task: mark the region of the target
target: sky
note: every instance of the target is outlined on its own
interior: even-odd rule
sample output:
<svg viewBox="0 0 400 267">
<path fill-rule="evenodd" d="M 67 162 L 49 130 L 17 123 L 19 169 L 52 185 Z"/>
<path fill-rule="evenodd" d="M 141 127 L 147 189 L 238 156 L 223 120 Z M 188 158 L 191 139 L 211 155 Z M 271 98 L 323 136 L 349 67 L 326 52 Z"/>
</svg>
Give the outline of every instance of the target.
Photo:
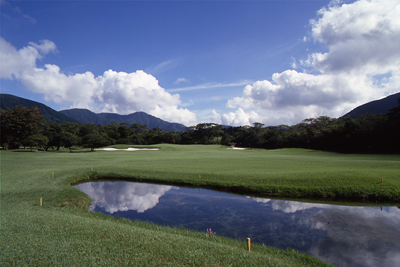
<svg viewBox="0 0 400 267">
<path fill-rule="evenodd" d="M 97 113 L 106 112 L 126 114 L 142 111 L 170 122 L 177 122 L 189 126 L 205 122 L 236 126 L 252 125 L 255 121 L 267 125 L 296 124 L 307 118 L 316 118 L 320 116 L 339 117 L 361 104 L 400 92 L 400 1 L 396 0 L 311 0 L 161 1 L 20 1 L 0 0 L 0 91 L 43 103 L 56 110 L 75 108 L 85 108 Z"/>
</svg>

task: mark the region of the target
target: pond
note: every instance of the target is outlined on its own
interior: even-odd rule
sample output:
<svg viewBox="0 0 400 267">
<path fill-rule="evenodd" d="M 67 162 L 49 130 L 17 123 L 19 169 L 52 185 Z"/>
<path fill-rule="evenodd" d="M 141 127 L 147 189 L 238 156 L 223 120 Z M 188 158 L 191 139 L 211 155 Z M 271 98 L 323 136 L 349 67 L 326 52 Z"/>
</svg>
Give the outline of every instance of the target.
<svg viewBox="0 0 400 267">
<path fill-rule="evenodd" d="M 134 220 L 148 221 L 162 225 L 174 226 L 204 232 L 209 228 L 218 235 L 237 239 L 245 241 L 249 237 L 253 242 L 279 248 L 290 248 L 305 252 L 322 260 L 338 266 L 400 266 L 400 209 L 396 207 L 355 207 L 258 198 L 224 193 L 210 190 L 151 184 L 117 181 L 119 182 L 91 182 L 79 184 L 74 186 L 90 196 L 94 200 L 88 211 L 100 212 L 117 217 L 123 217 Z"/>
</svg>

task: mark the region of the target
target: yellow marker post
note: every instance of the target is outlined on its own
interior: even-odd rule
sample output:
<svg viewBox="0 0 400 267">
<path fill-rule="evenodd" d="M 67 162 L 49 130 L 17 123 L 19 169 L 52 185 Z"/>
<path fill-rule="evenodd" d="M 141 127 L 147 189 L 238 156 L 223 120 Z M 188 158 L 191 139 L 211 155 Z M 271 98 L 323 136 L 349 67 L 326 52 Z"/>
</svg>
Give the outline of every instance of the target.
<svg viewBox="0 0 400 267">
<path fill-rule="evenodd" d="M 381 177 L 381 183 L 383 183 L 383 177 Z"/>
<path fill-rule="evenodd" d="M 199 179 L 201 179 L 201 175 L 199 175 Z"/>
<path fill-rule="evenodd" d="M 42 198 L 40 198 L 40 206 L 42 206 Z"/>
<path fill-rule="evenodd" d="M 251 239 L 249 238 L 247 238 L 247 243 L 248 251 L 252 250 L 251 249 Z"/>
<path fill-rule="evenodd" d="M 52 177 L 54 177 L 54 172 L 52 172 Z"/>
<path fill-rule="evenodd" d="M 91 167 L 91 171 L 93 171 L 93 167 Z"/>
</svg>

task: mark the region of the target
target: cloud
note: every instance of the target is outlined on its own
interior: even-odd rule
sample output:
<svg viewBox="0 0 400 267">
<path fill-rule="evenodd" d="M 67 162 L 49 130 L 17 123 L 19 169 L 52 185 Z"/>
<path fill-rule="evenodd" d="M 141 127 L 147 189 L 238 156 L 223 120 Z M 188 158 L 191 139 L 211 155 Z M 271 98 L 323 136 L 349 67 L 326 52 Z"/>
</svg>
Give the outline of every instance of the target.
<svg viewBox="0 0 400 267">
<path fill-rule="evenodd" d="M 169 89 L 166 91 L 170 92 L 189 91 L 196 90 L 211 89 L 229 87 L 234 87 L 246 85 L 250 82 L 247 80 L 244 81 L 240 81 L 231 83 L 207 83 L 194 86 L 183 87 L 179 88 Z"/>
<path fill-rule="evenodd" d="M 88 183 L 80 184 L 75 186 L 83 192 L 90 196 L 93 201 L 91 207 L 92 211 L 96 205 L 102 208 L 107 212 L 111 214 L 120 211 L 136 210 L 138 213 L 142 213 L 149 209 L 154 208 L 159 202 L 160 197 L 173 188 L 172 186 L 156 185 L 127 182 L 120 182 L 116 183 L 110 182 L 103 182 L 99 183 Z"/>
<path fill-rule="evenodd" d="M 46 100 L 76 108 L 86 108 L 96 112 L 110 112 L 122 114 L 129 114 L 138 111 L 142 111 L 165 120 L 182 123 L 187 125 L 196 121 L 196 115 L 187 109 L 179 108 L 181 102 L 178 94 L 170 94 L 163 88 L 159 86 L 158 81 L 155 77 L 140 70 L 130 73 L 107 70 L 102 75 L 95 77 L 91 71 L 69 75 L 64 74 L 57 65 L 45 64 L 43 68 L 37 67 L 36 61 L 48 53 L 57 51 L 55 44 L 47 40 L 43 40 L 38 44 L 31 42 L 25 47 L 19 50 L 15 49 L 12 45 L 1 38 L 0 62 L 1 68 L 1 78 L 12 79 L 20 79 L 27 89 L 33 92 L 43 94 Z"/>
<path fill-rule="evenodd" d="M 281 73 L 277 73 L 273 74 L 272 79 L 274 83 L 267 81 L 259 81 L 251 85 L 246 86 L 243 92 L 243 97 L 235 98 L 227 102 L 229 107 L 243 106 L 248 107 L 257 105 L 261 108 L 266 109 L 270 108 L 274 109 L 297 105 L 300 106 L 308 106 L 313 104 L 322 105 L 333 105 L 340 101 L 341 99 L 335 87 L 335 80 L 333 80 L 331 76 L 325 75 L 319 75 L 317 76 L 299 72 L 292 70 L 288 70 Z M 241 102 L 244 98 L 247 102 Z M 357 98 L 353 94 L 352 98 Z M 320 89 L 324 87 L 324 91 Z"/>
<path fill-rule="evenodd" d="M 311 54 L 309 61 L 315 69 L 325 73 L 336 73 L 349 72 L 357 74 L 368 74 L 373 75 L 385 73 L 394 70 L 399 71 L 400 53 L 398 44 L 400 43 L 400 24 L 399 20 L 400 10 L 400 2 L 396 0 L 375 0 L 371 1 L 363 0 L 348 5 L 336 6 L 332 6 L 328 9 L 323 9 L 319 11 L 321 17 L 317 20 L 311 20 L 312 30 L 312 35 L 315 41 L 323 43 L 329 48 L 329 52 L 325 53 L 317 53 Z"/>
<path fill-rule="evenodd" d="M 184 83 L 188 83 L 191 81 L 185 78 L 177 78 L 177 79 L 174 83 L 175 84 Z"/>
<path fill-rule="evenodd" d="M 238 108 L 236 112 L 232 112 L 225 114 L 221 115 L 221 119 L 222 125 L 232 125 L 234 126 L 247 125 L 251 126 L 253 122 L 258 122 L 260 118 L 259 118 L 258 114 L 253 111 L 246 113 L 242 108 Z"/>
<path fill-rule="evenodd" d="M 29 42 L 29 44 L 30 46 L 35 48 L 42 54 L 47 54 L 51 52 L 57 52 L 57 50 L 56 46 L 52 41 L 46 40 L 41 40 L 39 45 L 33 42 Z"/>
<path fill-rule="evenodd" d="M 37 23 L 36 19 L 26 14 L 17 6 L 12 6 L 14 5 L 8 2 L 10 1 L 0 0 L 0 6 L 2 6 L 2 12 L 0 13 L 1 17 L 5 18 L 10 21 L 11 21 L 16 24 L 27 22 L 30 24 L 34 25 Z"/>
<path fill-rule="evenodd" d="M 32 24 L 36 24 L 36 19 L 22 12 L 19 7 L 16 7 L 12 9 L 14 10 L 14 11 L 25 20 Z"/>
<path fill-rule="evenodd" d="M 29 45 L 19 50 L 18 50 L 11 44 L 0 37 L 0 67 L 1 69 L 0 78 L 12 79 L 15 78 L 21 78 L 21 74 L 31 70 L 36 66 L 36 61 L 41 58 L 46 54 L 57 51 L 56 47 L 54 43 L 48 40 L 41 40 L 39 45 L 33 42 L 30 42 Z"/>
<path fill-rule="evenodd" d="M 259 117 L 260 122 L 269 125 L 278 122 L 291 124 L 296 123 L 308 117 L 317 117 L 323 115 L 338 117 L 358 105 L 400 91 L 400 50 L 398 45 L 400 41 L 400 3 L 396 0 L 361 0 L 350 4 L 339 5 L 337 1 L 333 1 L 329 7 L 319 10 L 318 18 L 310 21 L 311 29 L 311 37 L 317 42 L 325 44 L 328 52 L 309 54 L 306 60 L 300 60 L 305 71 L 288 70 L 272 74 L 272 81 L 258 81 L 244 88 L 241 96 L 228 100 L 227 107 L 237 109 L 236 113 L 242 114 L 241 121 L 251 120 L 255 117 Z M 232 117 L 233 112 L 221 115 L 223 117 Z"/>
<path fill-rule="evenodd" d="M 181 59 L 177 59 L 179 58 L 175 59 L 172 59 L 164 61 L 156 65 L 151 66 L 148 68 L 146 70 L 147 73 L 155 74 L 160 73 L 165 71 L 176 67 L 181 61 Z"/>
</svg>

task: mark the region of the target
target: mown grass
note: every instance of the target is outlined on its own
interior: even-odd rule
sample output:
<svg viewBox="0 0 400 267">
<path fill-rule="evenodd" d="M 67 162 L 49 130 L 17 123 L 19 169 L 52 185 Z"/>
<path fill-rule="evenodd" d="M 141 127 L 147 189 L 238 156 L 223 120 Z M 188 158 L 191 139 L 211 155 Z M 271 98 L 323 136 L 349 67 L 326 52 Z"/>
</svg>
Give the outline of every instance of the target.
<svg viewBox="0 0 400 267">
<path fill-rule="evenodd" d="M 351 192 L 350 196 L 360 192 L 366 196 L 374 196 L 378 199 L 396 201 L 399 195 L 399 172 L 400 156 L 347 155 L 296 149 L 272 150 L 253 150 L 237 151 L 218 146 L 190 146 L 160 145 L 161 151 L 116 152 L 79 150 L 70 153 L 66 150 L 54 152 L 1 151 L 1 266 L 156 266 L 324 266 L 325 264 L 307 255 L 290 250 L 280 250 L 254 244 L 250 253 L 246 251 L 245 241 L 233 240 L 216 236 L 211 238 L 202 233 L 159 226 L 147 223 L 114 218 L 100 214 L 88 213 L 86 209 L 90 202 L 89 196 L 70 186 L 71 182 L 91 178 L 133 179 L 210 187 L 236 191 L 304 196 L 316 195 L 321 196 Z M 43 206 L 39 205 L 43 197 Z M 380 177 L 384 177 L 383 185 Z"/>
<path fill-rule="evenodd" d="M 98 151 L 92 159 L 96 161 L 101 159 L 106 161 L 118 155 L 118 162 L 107 161 L 95 167 L 96 174 L 89 174 L 90 177 L 106 178 L 129 179 L 133 178 L 137 180 L 198 186 L 233 192 L 285 197 L 332 199 L 336 200 L 377 201 L 396 202 L 400 201 L 400 155 L 348 155 L 310 150 L 299 149 L 263 150 L 230 150 L 222 146 L 183 146 L 163 145 L 160 151 L 125 152 L 114 152 Z"/>
</svg>

